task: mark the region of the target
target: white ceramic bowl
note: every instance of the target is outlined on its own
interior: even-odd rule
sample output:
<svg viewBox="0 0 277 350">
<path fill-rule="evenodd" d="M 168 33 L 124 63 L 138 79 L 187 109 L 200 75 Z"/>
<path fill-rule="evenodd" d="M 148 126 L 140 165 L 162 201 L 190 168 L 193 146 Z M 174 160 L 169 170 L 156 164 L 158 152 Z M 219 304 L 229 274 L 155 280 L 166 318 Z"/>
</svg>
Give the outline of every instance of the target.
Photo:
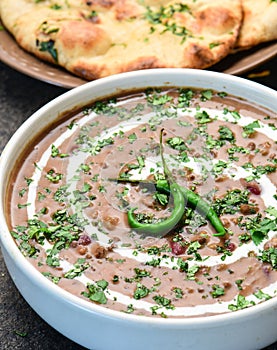
<svg viewBox="0 0 277 350">
<path fill-rule="evenodd" d="M 209 317 L 199 317 L 187 319 L 162 319 L 131 315 L 110 310 L 83 300 L 70 294 L 51 282 L 39 273 L 21 254 L 11 236 L 7 227 L 4 213 L 5 209 L 6 188 L 10 172 L 15 165 L 19 152 L 19 144 L 22 149 L 34 136 L 34 130 L 38 132 L 57 118 L 59 114 L 75 107 L 85 105 L 91 101 L 124 90 L 154 86 L 185 86 L 199 88 L 208 88 L 229 93 L 267 107 L 272 110 L 276 110 L 277 92 L 253 82 L 236 77 L 214 72 L 184 69 L 155 69 L 121 74 L 91 82 L 67 92 L 44 106 L 28 119 L 18 130 L 10 140 L 2 154 L 0 162 L 0 213 L 1 245 L 5 261 L 10 274 L 19 291 L 34 310 L 47 322 L 65 336 L 86 347 L 95 350 L 130 350 L 152 349 L 150 350 L 183 349 L 197 350 L 204 349 L 223 350 L 237 349 L 260 349 L 277 341 L 277 297 L 247 309 L 226 314 Z"/>
</svg>

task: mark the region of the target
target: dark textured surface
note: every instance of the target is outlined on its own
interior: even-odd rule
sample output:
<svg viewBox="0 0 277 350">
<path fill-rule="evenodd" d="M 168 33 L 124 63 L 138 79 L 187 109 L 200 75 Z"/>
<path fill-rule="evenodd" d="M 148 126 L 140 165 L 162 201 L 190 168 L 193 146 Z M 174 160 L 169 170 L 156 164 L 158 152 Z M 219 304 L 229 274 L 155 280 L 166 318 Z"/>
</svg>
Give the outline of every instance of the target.
<svg viewBox="0 0 277 350">
<path fill-rule="evenodd" d="M 10 277 L 7 271 L 0 250 L 0 350 L 18 349 L 23 350 L 80 350 L 84 348 L 72 342 L 57 332 L 40 318 L 29 306 L 19 294 Z M 9 139 L 17 128 L 36 110 L 55 97 L 66 91 L 65 89 L 47 84 L 33 79 L 23 75 L 7 67 L 0 62 L 0 154 Z M 271 87 L 277 90 L 277 57 L 275 59 L 254 70 L 255 74 L 269 69 L 272 73 L 268 76 L 252 79 L 258 82 Z M 277 350 L 277 343 L 276 343 L 263 350 Z"/>
</svg>

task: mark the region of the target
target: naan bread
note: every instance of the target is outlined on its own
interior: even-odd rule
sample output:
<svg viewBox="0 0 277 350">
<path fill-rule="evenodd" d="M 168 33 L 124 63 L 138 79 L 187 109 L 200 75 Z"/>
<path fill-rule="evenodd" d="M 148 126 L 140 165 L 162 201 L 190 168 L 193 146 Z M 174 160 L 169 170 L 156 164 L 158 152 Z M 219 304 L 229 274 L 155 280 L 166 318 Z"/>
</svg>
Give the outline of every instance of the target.
<svg viewBox="0 0 277 350">
<path fill-rule="evenodd" d="M 91 80 L 121 72 L 151 68 L 176 67 L 207 68 L 224 58 L 234 47 L 237 41 L 242 21 L 242 9 L 240 0 L 198 0 L 176 1 L 154 0 L 94 0 L 90 1 L 78 0 L 0 0 L 0 13 L 3 23 L 14 36 L 20 46 L 42 59 L 61 66 L 74 74 L 86 79 Z"/>
<path fill-rule="evenodd" d="M 277 0 L 242 0 L 243 10 L 244 15 L 242 27 L 241 29 L 237 46 L 241 48 L 246 48 L 251 47 L 260 43 L 269 41 L 277 39 Z"/>
</svg>

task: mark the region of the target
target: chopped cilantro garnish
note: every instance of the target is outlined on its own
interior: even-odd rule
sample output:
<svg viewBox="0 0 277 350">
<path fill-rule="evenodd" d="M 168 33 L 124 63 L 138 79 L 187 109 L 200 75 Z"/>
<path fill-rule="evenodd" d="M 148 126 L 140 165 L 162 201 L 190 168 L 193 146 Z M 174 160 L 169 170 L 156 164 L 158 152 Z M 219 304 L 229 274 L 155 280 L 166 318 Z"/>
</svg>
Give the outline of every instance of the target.
<svg viewBox="0 0 277 350">
<path fill-rule="evenodd" d="M 162 34 L 167 31 L 171 32 L 175 35 L 182 36 L 181 44 L 183 43 L 189 35 L 191 35 L 189 31 L 184 27 L 179 25 L 175 22 L 173 17 L 175 13 L 180 13 L 185 12 L 190 13 L 189 7 L 185 4 L 178 3 L 176 4 L 170 5 L 166 7 L 162 5 L 159 10 L 155 11 L 148 7 L 147 6 L 147 11 L 145 15 L 145 19 L 149 21 L 150 24 L 163 26 L 164 29 L 160 32 Z M 150 34 L 154 32 L 156 28 L 152 27 Z"/>
<path fill-rule="evenodd" d="M 193 90 L 189 89 L 180 89 L 179 91 L 178 104 L 177 106 L 178 108 L 189 107 L 192 99 L 194 97 L 195 93 Z"/>
<path fill-rule="evenodd" d="M 224 295 L 225 293 L 225 292 L 224 288 L 219 286 L 218 284 L 214 284 L 213 286 L 212 284 L 212 290 L 211 295 L 213 298 L 217 298 Z"/>
<path fill-rule="evenodd" d="M 256 128 L 260 128 L 260 125 L 258 120 L 255 121 L 243 127 L 243 131 L 242 135 L 245 139 L 246 138 L 253 134 L 254 133 Z"/>
<path fill-rule="evenodd" d="M 201 248 L 201 244 L 196 240 L 196 241 L 191 242 L 188 247 L 187 252 L 187 254 L 192 254 L 196 252 L 197 250 Z"/>
<path fill-rule="evenodd" d="M 225 92 L 218 92 L 217 95 L 222 98 L 226 97 L 228 94 Z"/>
<path fill-rule="evenodd" d="M 266 210 L 268 212 L 276 217 L 272 218 L 267 218 L 269 217 L 262 218 L 261 214 L 259 213 L 255 216 L 251 217 L 247 217 L 244 222 L 240 223 L 240 227 L 245 227 L 249 234 L 250 234 L 253 241 L 256 245 L 260 244 L 264 239 L 265 238 L 266 238 L 269 231 L 276 231 L 277 223 L 277 214 L 276 216 L 274 215 L 275 211 L 270 208 Z"/>
<path fill-rule="evenodd" d="M 261 290 L 259 290 L 253 294 L 259 299 L 261 300 L 265 299 L 263 300 L 267 300 L 271 299 L 271 296 L 270 295 L 265 293 Z"/>
<path fill-rule="evenodd" d="M 52 57 L 54 60 L 54 61 L 58 62 L 58 53 L 56 49 L 54 47 L 55 43 L 54 40 L 51 39 L 47 41 L 41 41 L 43 42 L 37 41 L 37 46 L 38 46 L 40 51 L 44 52 L 48 52 Z"/>
<path fill-rule="evenodd" d="M 168 203 L 168 197 L 167 195 L 162 193 L 156 192 L 155 194 L 154 192 L 153 198 L 159 203 L 163 206 L 167 205 Z"/>
<path fill-rule="evenodd" d="M 85 291 L 81 293 L 84 296 L 88 298 L 92 301 L 101 304 L 106 304 L 107 302 L 107 298 L 105 294 L 105 291 L 108 285 L 108 282 L 104 280 L 100 280 L 95 283 L 97 284 L 87 284 L 87 286 L 88 292 Z"/>
<path fill-rule="evenodd" d="M 214 164 L 212 169 L 211 172 L 214 176 L 217 176 L 223 173 L 223 170 L 227 168 L 228 164 L 227 162 L 220 160 L 218 162 Z"/>
<path fill-rule="evenodd" d="M 218 149 L 222 147 L 225 143 L 225 141 L 214 139 L 212 135 L 206 135 L 206 140 L 205 140 L 207 148 L 211 150 L 214 149 Z"/>
<path fill-rule="evenodd" d="M 111 115 L 116 113 L 117 111 L 116 107 L 114 107 L 114 105 L 117 101 L 116 98 L 112 98 L 106 101 L 96 101 L 92 107 L 91 108 L 92 111 L 98 114 L 102 114 Z M 90 111 L 86 112 L 89 113 L 89 112 Z"/>
<path fill-rule="evenodd" d="M 101 150 L 103 148 L 106 146 L 113 144 L 114 142 L 113 138 L 110 137 L 106 139 L 99 140 L 95 146 L 90 149 L 90 153 L 93 155 L 94 155 L 98 154 Z"/>
<path fill-rule="evenodd" d="M 209 44 L 209 48 L 212 49 L 222 44 L 221 42 L 213 42 Z"/>
<path fill-rule="evenodd" d="M 54 193 L 54 197 L 53 197 L 55 201 L 59 202 L 63 202 L 67 200 L 66 199 L 70 194 L 71 193 L 67 191 L 67 190 L 69 186 L 70 185 L 62 185 L 64 186 L 60 186 L 56 192 Z"/>
<path fill-rule="evenodd" d="M 212 98 L 213 94 L 214 93 L 210 90 L 202 90 L 201 93 L 201 97 L 200 97 L 202 101 L 210 100 Z"/>
<path fill-rule="evenodd" d="M 30 203 L 25 203 L 27 204 L 19 204 L 17 205 L 18 209 L 22 209 L 28 207 L 26 206 L 30 206 Z"/>
<path fill-rule="evenodd" d="M 196 276 L 195 276 L 198 271 L 199 271 L 200 267 L 197 265 L 192 265 L 194 266 L 190 266 L 187 270 L 186 272 L 187 276 L 186 275 L 187 280 L 195 280 L 196 278 Z"/>
<path fill-rule="evenodd" d="M 245 169 L 250 170 L 251 170 L 252 174 L 247 177 L 246 180 L 246 181 L 250 181 L 255 180 L 261 177 L 262 175 L 275 172 L 277 168 L 277 166 L 275 165 L 268 164 L 266 165 L 259 165 L 255 167 L 253 164 L 248 162 L 241 166 Z"/>
<path fill-rule="evenodd" d="M 178 266 L 180 271 L 183 272 L 187 272 L 189 267 L 188 262 L 182 259 L 183 258 L 178 258 L 177 263 Z"/>
<path fill-rule="evenodd" d="M 27 190 L 28 189 L 24 188 L 19 191 L 19 196 L 22 197 L 23 197 Z"/>
<path fill-rule="evenodd" d="M 159 295 L 157 295 L 153 297 L 153 300 L 159 305 L 166 308 L 167 309 L 173 309 L 175 308 L 172 304 L 170 299 L 164 297 Z"/>
<path fill-rule="evenodd" d="M 130 304 L 127 306 L 127 310 L 125 312 L 129 314 L 134 312 L 135 310 L 134 306 L 132 305 L 134 304 Z"/>
<path fill-rule="evenodd" d="M 173 290 L 175 294 L 175 296 L 177 299 L 181 299 L 182 298 L 184 293 L 182 289 L 177 287 L 174 287 Z"/>
<path fill-rule="evenodd" d="M 133 296 L 135 300 L 138 300 L 147 296 L 150 292 L 150 290 L 145 286 L 140 283 L 137 283 L 137 286 L 134 292 Z"/>
<path fill-rule="evenodd" d="M 62 179 L 63 175 L 64 174 L 58 173 L 54 173 L 56 172 L 52 169 L 50 169 L 45 176 L 47 179 L 53 183 L 57 183 Z"/>
<path fill-rule="evenodd" d="M 233 189 L 235 190 L 228 190 L 224 197 L 220 198 L 217 198 L 214 202 L 212 206 L 218 215 L 227 214 L 234 214 L 240 210 L 241 203 L 242 204 L 248 204 L 249 198 L 249 191 L 247 190 Z"/>
<path fill-rule="evenodd" d="M 180 151 L 187 150 L 188 148 L 185 142 L 185 140 L 180 137 L 176 136 L 175 137 L 169 138 L 166 141 L 167 144 L 172 148 Z"/>
<path fill-rule="evenodd" d="M 271 247 L 270 248 L 263 250 L 259 256 L 258 255 L 258 259 L 262 261 L 263 262 L 269 263 L 272 267 L 273 269 L 277 270 L 277 248 Z M 276 226 L 276 223 L 275 224 Z"/>
<path fill-rule="evenodd" d="M 241 290 L 242 290 L 242 287 L 243 279 L 239 279 L 235 281 L 235 285 L 236 284 L 238 289 Z"/>
<path fill-rule="evenodd" d="M 224 126 L 220 126 L 218 132 L 219 130 L 219 136 L 220 134 L 219 139 L 221 140 L 228 141 L 232 143 L 235 141 L 235 138 L 233 133 L 228 127 Z"/>
<path fill-rule="evenodd" d="M 237 146 L 235 145 L 227 149 L 227 151 L 229 155 L 229 159 L 232 160 L 236 160 L 236 157 L 233 155 L 237 152 L 238 153 L 244 154 L 248 154 L 250 153 L 249 149 L 245 148 L 241 146 Z"/>
<path fill-rule="evenodd" d="M 236 304 L 230 304 L 228 305 L 228 309 L 231 311 L 235 311 L 243 309 L 253 305 L 255 305 L 256 304 L 252 301 L 248 301 L 244 296 L 240 295 L 237 296 Z"/>
<path fill-rule="evenodd" d="M 49 272 L 42 272 L 42 276 L 43 275 L 53 282 L 53 283 L 58 284 L 59 280 L 60 282 L 61 277 L 55 276 Z"/>
<path fill-rule="evenodd" d="M 73 279 L 77 276 L 80 276 L 83 272 L 84 271 L 90 267 L 88 266 L 90 266 L 88 262 L 85 261 L 87 260 L 83 258 L 79 258 L 75 264 L 74 263 L 74 268 L 68 271 L 64 274 L 64 277 L 68 279 Z"/>
<path fill-rule="evenodd" d="M 160 265 L 161 261 L 161 258 L 156 258 L 158 259 L 152 258 L 152 260 L 146 262 L 145 265 L 150 266 L 156 267 Z"/>
<path fill-rule="evenodd" d="M 212 120 L 209 115 L 205 110 L 197 112 L 196 111 L 195 118 L 198 124 L 203 124 L 210 123 Z"/>
<path fill-rule="evenodd" d="M 60 153 L 59 149 L 53 144 L 52 143 L 51 150 L 51 156 L 54 158 L 58 157 L 63 158 L 68 157 L 68 154 L 62 153 Z"/>
<path fill-rule="evenodd" d="M 241 118 L 240 114 L 238 113 L 240 112 L 233 110 L 235 111 L 230 111 L 231 114 L 235 120 L 237 120 Z"/>
<path fill-rule="evenodd" d="M 61 6 L 57 4 L 53 4 L 53 5 L 49 7 L 54 10 L 58 10 L 62 9 L 62 6 Z"/>
<path fill-rule="evenodd" d="M 26 182 L 28 187 L 33 181 L 33 179 L 25 177 L 24 176 L 24 178 Z"/>
<path fill-rule="evenodd" d="M 136 141 L 137 139 L 137 137 L 135 133 L 133 133 L 129 135 L 128 138 L 129 142 L 132 143 Z"/>
</svg>

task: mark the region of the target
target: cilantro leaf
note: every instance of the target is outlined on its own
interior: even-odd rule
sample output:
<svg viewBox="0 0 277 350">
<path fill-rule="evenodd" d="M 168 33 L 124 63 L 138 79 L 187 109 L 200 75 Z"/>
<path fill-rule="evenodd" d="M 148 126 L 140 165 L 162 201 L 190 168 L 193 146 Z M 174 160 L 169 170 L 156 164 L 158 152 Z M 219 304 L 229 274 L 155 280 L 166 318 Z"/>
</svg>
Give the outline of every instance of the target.
<svg viewBox="0 0 277 350">
<path fill-rule="evenodd" d="M 270 264 L 274 270 L 277 270 L 277 248 L 271 247 L 267 249 L 266 249 L 261 252 L 261 255 L 258 256 L 258 259 L 262 261 Z"/>
<path fill-rule="evenodd" d="M 88 283 L 87 286 L 88 292 L 82 292 L 81 294 L 90 299 L 90 300 L 100 304 L 106 304 L 107 302 L 107 298 L 105 294 L 105 291 L 108 285 L 108 282 L 105 280 L 100 280 L 95 283 L 97 284 L 92 284 Z"/>
<path fill-rule="evenodd" d="M 43 52 L 47 52 L 51 55 L 55 62 L 58 62 L 58 55 L 57 51 L 54 47 L 55 42 L 53 41 L 55 40 L 50 39 L 49 41 L 45 41 L 39 42 L 38 40 L 37 45 L 39 48 L 39 50 Z"/>
<path fill-rule="evenodd" d="M 252 301 L 248 301 L 244 296 L 240 295 L 238 295 L 236 302 L 236 304 L 230 304 L 228 305 L 228 309 L 231 311 L 235 311 L 243 309 L 256 304 Z"/>
<path fill-rule="evenodd" d="M 258 120 L 255 120 L 255 121 L 249 124 L 244 126 L 243 129 L 242 137 L 246 138 L 253 134 L 254 133 L 256 128 L 260 128 L 260 125 Z"/>
</svg>

